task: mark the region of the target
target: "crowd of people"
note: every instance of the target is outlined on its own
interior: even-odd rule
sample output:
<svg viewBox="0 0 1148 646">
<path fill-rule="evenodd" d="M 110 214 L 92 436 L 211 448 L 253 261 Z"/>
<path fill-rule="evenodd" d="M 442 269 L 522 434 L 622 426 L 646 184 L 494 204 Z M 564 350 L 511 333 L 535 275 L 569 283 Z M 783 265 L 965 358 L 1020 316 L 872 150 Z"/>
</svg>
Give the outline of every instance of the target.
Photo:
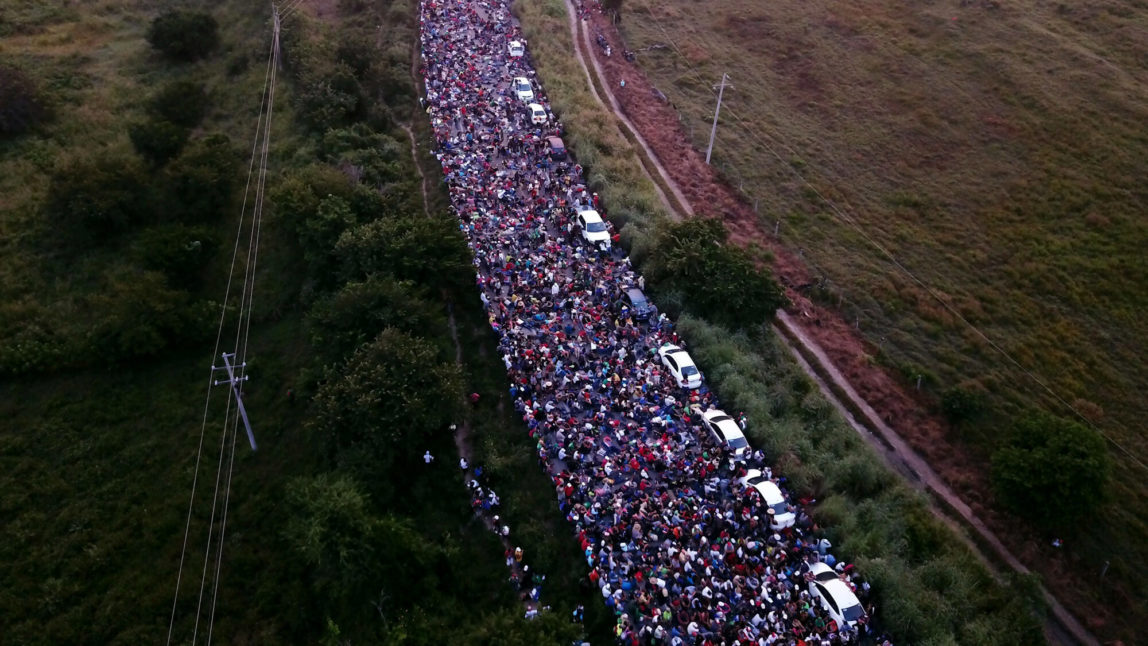
<svg viewBox="0 0 1148 646">
<path fill-rule="evenodd" d="M 700 413 L 719 404 L 708 388 L 683 389 L 659 362 L 656 351 L 667 342 L 686 347 L 664 314 L 641 320 L 623 304 L 622 290 L 645 284 L 617 245 L 589 243 L 578 228 L 577 209 L 603 206 L 587 187 L 580 167 L 571 160 L 555 159 L 546 138 L 564 134 L 525 55 L 511 55 L 510 41 L 527 43 L 504 0 L 423 0 L 420 15 L 425 100 L 451 201 L 474 257 L 478 285 L 511 382 L 510 395 L 537 445 L 538 460 L 552 479 L 556 496 L 583 550 L 589 577 L 616 618 L 615 637 L 623 644 L 819 645 L 852 643 L 873 632 L 866 616 L 857 622 L 837 622 L 810 593 L 810 567 L 819 561 L 831 565 L 865 603 L 869 587 L 845 564 L 836 561 L 801 502 L 790 497 L 785 479 L 769 470 L 759 450 L 738 461 L 701 428 Z M 781 488 L 796 519 L 792 527 L 773 529 L 771 510 L 754 490 L 738 483 L 750 468 L 759 469 Z M 547 122 L 536 124 L 510 83 L 515 77 L 528 78 Z"/>
</svg>

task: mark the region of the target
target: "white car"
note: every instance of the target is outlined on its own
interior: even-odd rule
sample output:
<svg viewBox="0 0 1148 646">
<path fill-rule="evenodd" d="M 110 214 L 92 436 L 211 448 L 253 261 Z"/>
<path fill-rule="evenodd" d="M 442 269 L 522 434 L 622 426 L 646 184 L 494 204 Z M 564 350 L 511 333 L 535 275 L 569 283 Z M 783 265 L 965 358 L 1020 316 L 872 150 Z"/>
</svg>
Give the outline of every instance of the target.
<svg viewBox="0 0 1148 646">
<path fill-rule="evenodd" d="M 717 441 L 733 454 L 736 459 L 744 460 L 749 452 L 749 445 L 743 433 L 735 420 L 722 410 L 712 408 L 701 414 L 703 424 Z"/>
<path fill-rule="evenodd" d="M 793 512 L 789 510 L 789 506 L 778 486 L 767 477 L 759 469 L 749 469 L 744 477 L 739 479 L 738 483 L 754 491 L 761 496 L 771 513 L 770 518 L 770 529 L 779 530 L 790 528 L 795 524 L 796 516 Z"/>
<path fill-rule="evenodd" d="M 810 568 L 813 579 L 809 584 L 810 593 L 814 598 L 819 599 L 822 606 L 839 625 L 848 625 L 854 628 L 864 618 L 865 612 L 860 602 L 847 583 L 842 580 L 833 569 L 823 563 L 815 563 Z"/>
<path fill-rule="evenodd" d="M 547 116 L 546 111 L 539 103 L 530 103 L 527 105 L 532 124 L 547 124 Z"/>
<path fill-rule="evenodd" d="M 510 58 L 522 58 L 525 54 L 525 48 L 521 41 L 515 40 L 511 40 L 508 47 Z"/>
<path fill-rule="evenodd" d="M 662 363 L 669 371 L 680 387 L 693 389 L 700 387 L 702 380 L 702 375 L 687 352 L 678 346 L 671 344 L 666 344 L 658 349 L 658 354 Z"/>
<path fill-rule="evenodd" d="M 611 245 L 611 239 L 609 227 L 595 210 L 590 209 L 580 211 L 577 215 L 578 223 L 581 229 L 581 235 L 586 241 L 594 245 L 602 245 L 608 249 Z"/>
<path fill-rule="evenodd" d="M 512 88 L 519 100 L 528 103 L 533 102 L 535 97 L 530 81 L 524 77 L 514 77 L 512 84 Z"/>
</svg>

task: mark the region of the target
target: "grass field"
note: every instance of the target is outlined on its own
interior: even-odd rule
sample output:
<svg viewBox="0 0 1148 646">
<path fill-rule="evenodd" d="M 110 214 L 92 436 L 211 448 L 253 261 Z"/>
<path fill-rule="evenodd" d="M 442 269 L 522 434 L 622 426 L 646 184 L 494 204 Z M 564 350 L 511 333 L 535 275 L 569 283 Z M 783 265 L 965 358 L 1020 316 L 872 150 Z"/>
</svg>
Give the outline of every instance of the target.
<svg viewBox="0 0 1148 646">
<path fill-rule="evenodd" d="M 861 5 L 826 1 L 780 4 L 632 0 L 624 5 L 621 31 L 651 80 L 675 104 L 696 147 L 705 150 L 715 99 L 714 84 L 727 72 L 734 87 L 726 90 L 713 162 L 758 208 L 769 230 L 779 221 L 783 241 L 802 250 L 844 312 L 880 350 L 879 360 L 908 378 L 923 374 L 925 389 L 935 396 L 953 385 L 985 391 L 990 413 L 960 436 L 966 449 L 985 457 L 1009 419 L 1035 405 L 1071 416 L 1070 406 L 1140 459 L 1148 458 L 1148 439 L 1144 435 L 1148 325 L 1141 314 L 1148 302 L 1148 265 L 1145 261 L 1148 154 L 1148 6 L 1112 1 L 1080 5 L 1028 2 L 893 2 Z M 1110 577 L 1130 584 L 1124 599 L 1092 575 L 1098 597 L 1125 608 L 1148 594 L 1136 566 L 1148 556 L 1148 488 L 1145 470 L 1113 447 L 1114 483 L 1100 518 L 1070 539 L 1079 572 L 1096 573 L 1111 560 Z M 1105 632 L 1148 626 L 1143 607 L 1130 613 L 1116 612 Z M 1021 365 L 1014 366 L 973 331 L 974 325 Z M 887 249 L 907 271 L 897 268 L 870 240 Z M 1049 385 L 1054 397 L 1026 375 L 1028 371 Z M 924 281 L 946 305 L 929 294 L 910 275 Z"/>
</svg>

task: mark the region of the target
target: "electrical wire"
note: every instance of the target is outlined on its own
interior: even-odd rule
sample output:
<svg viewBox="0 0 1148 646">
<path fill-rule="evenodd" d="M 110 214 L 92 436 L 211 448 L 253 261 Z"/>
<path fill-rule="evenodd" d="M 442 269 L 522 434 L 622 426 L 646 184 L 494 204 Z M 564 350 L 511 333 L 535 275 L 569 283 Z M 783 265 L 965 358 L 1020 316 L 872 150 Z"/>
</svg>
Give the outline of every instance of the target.
<svg viewBox="0 0 1148 646">
<path fill-rule="evenodd" d="M 260 125 L 257 121 L 256 132 L 256 143 L 253 147 L 249 164 L 248 172 L 233 251 L 216 337 L 211 357 L 211 368 L 207 385 L 203 417 L 197 451 L 191 491 L 174 595 L 166 643 L 171 645 L 182 580 L 182 573 L 184 568 L 196 493 L 204 440 L 215 373 L 215 360 L 218 356 L 227 310 L 227 302 L 231 292 L 243 227 L 243 222 L 254 166 Z M 268 55 L 268 67 L 265 71 L 264 86 L 268 84 L 271 71 L 271 54 Z M 230 410 L 230 390 L 227 409 Z M 260 115 L 264 111 L 261 104 Z"/>
</svg>

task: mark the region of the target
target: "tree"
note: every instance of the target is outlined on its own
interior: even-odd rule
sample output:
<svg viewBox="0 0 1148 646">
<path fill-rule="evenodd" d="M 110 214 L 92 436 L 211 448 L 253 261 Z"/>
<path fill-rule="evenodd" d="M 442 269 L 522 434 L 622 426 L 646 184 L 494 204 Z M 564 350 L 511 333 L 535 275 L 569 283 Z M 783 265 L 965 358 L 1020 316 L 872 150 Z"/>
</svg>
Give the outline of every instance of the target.
<svg viewBox="0 0 1148 646">
<path fill-rule="evenodd" d="M 1047 530 L 1080 523 L 1081 517 L 1096 511 L 1103 497 L 1109 472 L 1109 462 L 1103 439 L 1095 432 L 1075 422 L 1041 413 L 1024 418 L 1018 422 L 1003 444 L 992 456 L 992 477 L 995 490 L 1005 504 L 1019 514 Z"/>
<path fill-rule="evenodd" d="M 687 309 L 714 322 L 731 327 L 748 327 L 760 324 L 772 318 L 776 310 L 786 303 L 783 290 L 770 275 L 757 269 L 746 251 L 727 243 L 728 234 L 718 219 L 691 219 L 668 227 L 657 241 L 651 264 L 651 274 L 655 279 L 667 281 L 673 288 L 682 292 Z"/>
<path fill-rule="evenodd" d="M 182 222 L 209 222 L 218 219 L 231 204 L 239 169 L 239 158 L 228 137 L 221 134 L 214 134 L 194 141 L 167 169 L 168 199 L 166 211 Z"/>
<path fill-rule="evenodd" d="M 218 25 L 214 18 L 207 13 L 172 10 L 159 15 L 152 23 L 147 34 L 148 42 L 170 59 L 183 62 L 195 61 L 206 56 L 214 50 L 218 44 Z"/>
<path fill-rule="evenodd" d="M 179 224 L 168 224 L 151 227 L 142 232 L 133 242 L 129 252 L 137 263 L 146 269 L 160 272 L 166 277 L 168 284 L 190 289 L 199 285 L 203 268 L 216 252 L 219 245 L 218 237 L 211 229 L 204 227 L 190 227 Z"/>
<path fill-rule="evenodd" d="M 203 120 L 209 106 L 209 98 L 202 84 L 186 80 L 179 80 L 167 84 L 152 96 L 148 105 L 148 112 L 154 117 L 185 128 L 194 128 Z"/>
<path fill-rule="evenodd" d="M 408 520 L 374 515 L 369 498 L 351 477 L 342 472 L 292 480 L 286 489 L 287 520 L 285 534 L 292 551 L 310 571 L 317 597 L 325 600 L 326 608 L 341 620 L 345 618 L 360 619 L 371 610 L 370 604 L 363 602 L 377 594 L 380 586 L 391 585 L 404 591 L 403 598 L 411 600 L 417 599 L 426 579 L 426 572 L 435 557 L 434 550 L 420 538 Z"/>
<path fill-rule="evenodd" d="M 957 386 L 947 390 L 942 394 L 941 403 L 942 412 L 951 424 L 957 426 L 975 419 L 983 413 L 985 405 L 983 392 L 965 387 Z"/>
<path fill-rule="evenodd" d="M 424 289 L 409 281 L 400 281 L 388 276 L 373 276 L 365 281 L 346 284 L 339 291 L 316 302 L 307 314 L 307 327 L 310 332 L 312 345 L 326 362 L 333 363 L 344 361 L 359 347 L 369 342 L 382 328 L 393 327 L 414 335 L 445 330 L 446 323 L 441 304 L 434 302 Z"/>
<path fill-rule="evenodd" d="M 86 305 L 93 318 L 87 340 L 94 355 L 108 361 L 152 356 L 176 342 L 197 341 L 203 337 L 203 330 L 209 329 L 212 306 L 207 303 L 194 303 L 187 292 L 169 287 L 164 276 L 160 273 L 124 268 L 110 272 L 103 287 L 90 298 Z"/>
<path fill-rule="evenodd" d="M 448 426 L 455 420 L 462 392 L 461 377 L 455 363 L 441 359 L 439 350 L 429 342 L 394 329 L 385 329 L 369 344 L 359 348 L 344 365 L 331 369 L 314 399 L 316 411 L 311 427 L 327 440 L 332 454 L 340 465 L 356 475 L 374 498 L 384 505 L 408 475 L 421 472 L 421 447 L 431 445 L 434 434 L 449 433 Z"/>
<path fill-rule="evenodd" d="M 29 130 L 46 117 L 47 111 L 35 84 L 22 70 L 5 65 L 0 65 L 0 136 L 21 134 Z"/>
<path fill-rule="evenodd" d="M 124 231 L 150 216 L 150 194 L 147 179 L 137 159 L 130 155 L 104 153 L 91 158 L 76 157 L 63 161 L 53 173 L 45 206 L 45 212 L 51 225 L 65 237 L 86 241 L 90 238 L 104 239 Z"/>
<path fill-rule="evenodd" d="M 469 253 L 458 230 L 450 220 L 444 218 L 408 217 L 381 218 L 347 231 L 339 238 L 335 251 L 340 263 L 341 275 L 349 279 L 357 279 L 380 273 L 392 274 L 398 278 L 441 287 L 460 284 L 472 271 Z"/>
<path fill-rule="evenodd" d="M 190 134 L 188 129 L 161 119 L 150 119 L 129 126 L 129 136 L 134 148 L 140 155 L 154 166 L 162 166 L 182 150 Z"/>
</svg>

